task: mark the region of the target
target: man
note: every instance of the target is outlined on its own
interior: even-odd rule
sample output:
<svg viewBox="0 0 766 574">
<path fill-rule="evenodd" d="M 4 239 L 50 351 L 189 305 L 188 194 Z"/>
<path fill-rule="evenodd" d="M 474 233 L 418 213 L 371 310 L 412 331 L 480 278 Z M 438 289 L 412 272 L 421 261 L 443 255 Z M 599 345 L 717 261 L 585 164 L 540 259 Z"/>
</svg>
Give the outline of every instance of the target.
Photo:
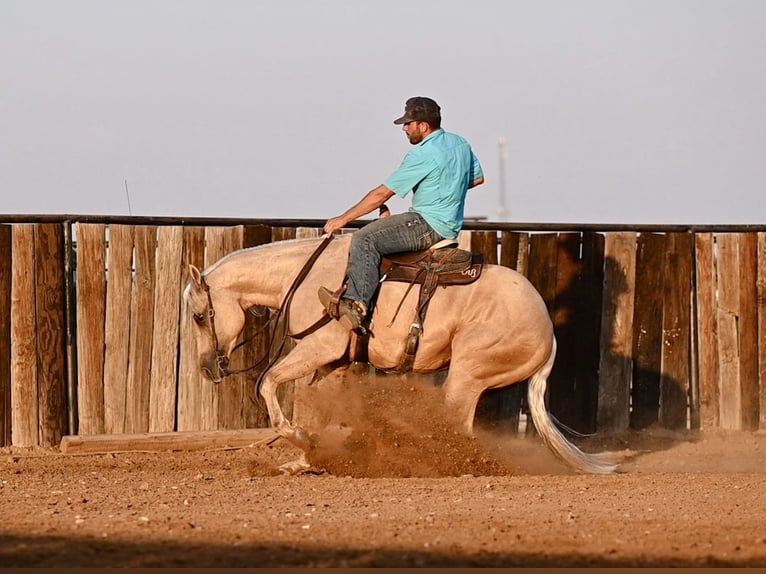
<svg viewBox="0 0 766 574">
<path fill-rule="evenodd" d="M 427 249 L 443 239 L 455 239 L 462 228 L 466 193 L 471 188 L 484 182 L 483 171 L 468 142 L 463 137 L 442 130 L 440 108 L 434 100 L 426 97 L 412 97 L 406 101 L 404 115 L 392 122 L 402 127 L 412 145 L 417 146 L 406 155 L 399 168 L 382 184 L 371 190 L 356 204 L 342 214 L 327 221 L 323 230 L 328 234 L 334 234 L 351 222 L 379 208 L 381 217 L 356 231 L 352 234 L 347 270 L 347 290 L 338 305 L 339 319 L 344 326 L 351 330 L 359 329 L 366 316 L 379 282 L 379 268 L 382 255 Z M 412 191 L 412 207 L 406 212 L 392 216 L 384 203 L 395 195 L 406 197 Z M 319 290 L 319 299 L 332 315 L 334 292 L 322 286 Z"/>
</svg>

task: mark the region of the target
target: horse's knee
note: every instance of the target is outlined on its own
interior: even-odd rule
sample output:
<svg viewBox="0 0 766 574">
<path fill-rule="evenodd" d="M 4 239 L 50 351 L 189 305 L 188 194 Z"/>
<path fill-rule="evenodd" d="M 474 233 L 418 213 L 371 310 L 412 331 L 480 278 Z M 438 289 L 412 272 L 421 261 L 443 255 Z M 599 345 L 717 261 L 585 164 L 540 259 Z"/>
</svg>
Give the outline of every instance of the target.
<svg viewBox="0 0 766 574">
<path fill-rule="evenodd" d="M 476 409 L 480 395 L 474 392 L 469 389 L 457 387 L 453 382 L 449 385 L 449 380 L 445 385 L 445 403 L 447 407 L 452 413 L 455 418 L 455 422 L 461 427 L 466 434 L 472 436 Z"/>
</svg>

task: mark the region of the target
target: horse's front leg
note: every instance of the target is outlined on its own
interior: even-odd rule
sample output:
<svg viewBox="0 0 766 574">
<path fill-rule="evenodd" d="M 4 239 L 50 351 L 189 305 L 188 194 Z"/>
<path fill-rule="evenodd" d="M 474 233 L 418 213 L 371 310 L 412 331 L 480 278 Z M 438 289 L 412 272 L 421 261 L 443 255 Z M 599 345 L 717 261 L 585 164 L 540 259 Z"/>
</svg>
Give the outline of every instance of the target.
<svg viewBox="0 0 766 574">
<path fill-rule="evenodd" d="M 322 336 L 310 336 L 298 343 L 264 378 L 260 392 L 266 404 L 272 427 L 278 434 L 306 452 L 312 448 L 312 443 L 308 433 L 305 429 L 289 420 L 285 416 L 278 399 L 278 390 L 282 384 L 301 378 L 340 358 L 345 351 L 349 336 L 344 331 L 336 332 L 334 324 L 327 327 L 328 332 Z M 299 460 L 282 466 L 284 472 L 295 472 L 309 468 L 309 464 L 304 454 Z M 326 336 L 333 334 L 341 336 Z"/>
<path fill-rule="evenodd" d="M 311 446 L 309 435 L 303 428 L 293 423 L 286 418 L 277 397 L 278 390 L 281 385 L 286 382 L 297 379 L 312 372 L 311 370 L 293 376 L 288 376 L 288 378 L 278 378 L 277 374 L 271 372 L 265 376 L 260 392 L 266 404 L 268 413 L 272 426 L 277 433 L 291 442 L 303 450 L 308 450 Z"/>
</svg>

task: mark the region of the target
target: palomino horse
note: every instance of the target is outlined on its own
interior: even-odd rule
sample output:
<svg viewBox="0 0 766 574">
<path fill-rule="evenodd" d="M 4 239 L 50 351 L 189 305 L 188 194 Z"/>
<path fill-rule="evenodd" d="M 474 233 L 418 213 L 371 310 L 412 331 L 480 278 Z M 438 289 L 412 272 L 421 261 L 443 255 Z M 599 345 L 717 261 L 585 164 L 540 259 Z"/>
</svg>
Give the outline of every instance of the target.
<svg viewBox="0 0 766 574">
<path fill-rule="evenodd" d="M 437 289 L 430 302 L 412 369 L 413 373 L 431 373 L 448 368 L 443 395 L 468 434 L 472 434 L 475 412 L 481 393 L 528 380 L 528 404 L 536 430 L 552 452 L 578 472 L 609 473 L 618 469 L 605 454 L 587 454 L 563 437 L 545 408 L 545 388 L 555 359 L 556 345 L 552 322 L 543 299 L 529 281 L 520 273 L 499 265 L 486 265 L 479 279 L 470 284 Z M 349 234 L 335 238 L 288 240 L 232 252 L 203 271 L 190 265 L 191 278 L 182 296 L 193 320 L 199 367 L 207 378 L 217 383 L 227 376 L 229 359 L 245 326 L 247 310 L 256 305 L 285 310 L 289 332 L 296 335 L 312 327 L 325 313 L 316 293 L 321 285 L 335 289 L 343 281 L 349 246 Z M 311 448 L 307 431 L 286 418 L 276 397 L 281 384 L 315 373 L 346 356 L 350 335 L 338 321 L 332 320 L 299 340 L 292 350 L 266 372 L 259 391 L 266 404 L 271 424 L 277 433 L 307 451 Z M 369 363 L 382 370 L 395 370 L 404 351 L 417 302 L 417 288 L 407 292 L 407 283 L 383 281 L 373 316 L 368 351 Z M 307 271 L 304 264 L 317 253 L 321 240 L 326 246 L 296 289 L 296 276 Z M 295 472 L 309 467 L 305 457 L 281 469 L 286 472 Z"/>
</svg>

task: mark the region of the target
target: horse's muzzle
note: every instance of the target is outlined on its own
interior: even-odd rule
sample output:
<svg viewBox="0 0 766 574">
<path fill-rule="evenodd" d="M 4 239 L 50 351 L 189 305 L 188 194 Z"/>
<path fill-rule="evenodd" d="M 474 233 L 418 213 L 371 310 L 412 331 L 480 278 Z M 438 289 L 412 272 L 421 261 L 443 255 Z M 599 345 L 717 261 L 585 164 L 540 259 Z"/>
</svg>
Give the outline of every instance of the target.
<svg viewBox="0 0 766 574">
<path fill-rule="evenodd" d="M 228 357 L 222 355 L 217 357 L 216 363 L 214 368 L 206 366 L 201 367 L 202 374 L 213 383 L 220 383 L 224 378 L 230 374 L 228 370 L 229 361 Z"/>
</svg>

